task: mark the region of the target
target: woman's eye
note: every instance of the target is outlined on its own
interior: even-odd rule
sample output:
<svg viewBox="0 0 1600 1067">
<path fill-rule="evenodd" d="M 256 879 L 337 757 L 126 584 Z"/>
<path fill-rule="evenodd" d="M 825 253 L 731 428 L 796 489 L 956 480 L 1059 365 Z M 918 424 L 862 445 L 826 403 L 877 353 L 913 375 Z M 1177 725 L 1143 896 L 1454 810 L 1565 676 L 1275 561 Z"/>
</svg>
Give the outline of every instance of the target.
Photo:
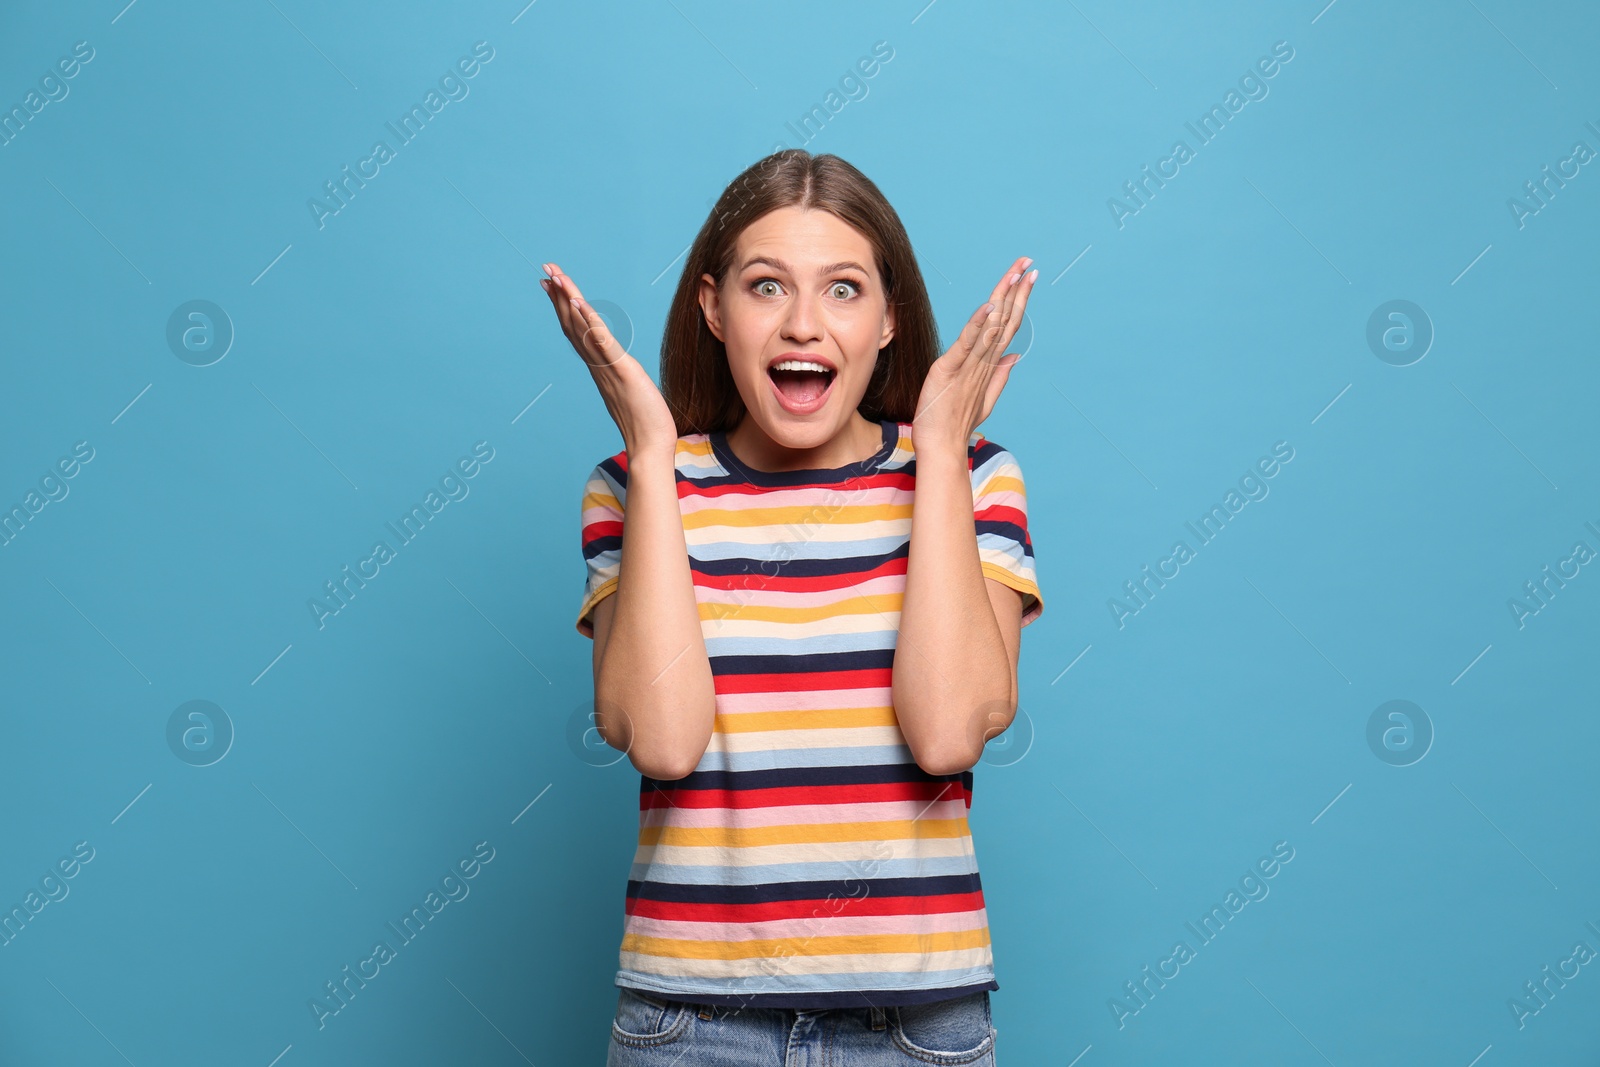
<svg viewBox="0 0 1600 1067">
<path fill-rule="evenodd" d="M 848 299 L 859 294 L 860 288 L 854 281 L 838 280 L 830 288 L 830 295 L 840 299 Z M 758 295 L 767 296 L 779 295 L 783 289 L 775 279 L 759 279 L 753 283 L 752 288 Z"/>
</svg>

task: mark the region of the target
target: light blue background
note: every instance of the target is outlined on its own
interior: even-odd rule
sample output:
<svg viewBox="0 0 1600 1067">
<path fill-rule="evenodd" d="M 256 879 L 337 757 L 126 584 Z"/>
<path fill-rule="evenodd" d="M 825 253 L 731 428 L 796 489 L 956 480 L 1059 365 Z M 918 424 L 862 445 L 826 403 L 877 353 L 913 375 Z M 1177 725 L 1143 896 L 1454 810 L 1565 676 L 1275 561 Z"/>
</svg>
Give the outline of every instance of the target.
<svg viewBox="0 0 1600 1067">
<path fill-rule="evenodd" d="M 848 158 L 883 188 L 913 237 L 947 342 L 1016 255 L 1038 260 L 1021 362 L 984 432 L 1020 457 L 1047 612 L 1024 636 L 1019 722 L 977 769 L 973 821 L 994 938 L 1002 1064 L 1591 1064 L 1600 1053 L 1600 966 L 1588 965 L 1520 1029 L 1507 1001 L 1583 942 L 1600 950 L 1595 648 L 1600 575 L 1587 566 L 1520 629 L 1506 602 L 1600 526 L 1595 353 L 1600 166 L 1589 164 L 1520 229 L 1506 203 L 1581 140 L 1600 150 L 1599 16 L 1585 3 L 1327 1 L 1174 5 L 899 3 L 808 10 L 716 3 L 356 5 L 97 1 L 0 9 L 0 103 L 9 110 L 81 39 L 95 57 L 0 153 L 0 502 L 9 510 L 80 439 L 96 454 L 0 554 L 5 612 L 0 900 L 8 909 L 81 839 L 96 855 L 0 954 L 0 1063 L 17 1064 L 601 1063 L 607 1038 L 639 779 L 627 762 L 595 768 L 567 740 L 591 688 L 590 643 L 572 628 L 584 578 L 577 519 L 583 478 L 621 439 L 535 283 L 546 259 L 625 312 L 651 370 L 680 257 L 723 185 L 778 144 L 878 40 L 895 54 L 804 146 Z M 456 901 L 320 1031 L 307 1004 L 481 840 L 496 853 Z M 481 440 L 494 460 L 323 629 L 305 606 Z M 1294 460 L 1123 629 L 1106 606 L 1280 440 Z M 1122 1029 L 1108 1004 L 1280 840 L 1295 859 Z M 480 40 L 495 58 L 323 228 L 306 206 Z M 193 298 L 220 304 L 237 333 L 225 359 L 196 368 L 167 348 L 167 318 Z M 237 732 L 226 758 L 197 769 L 167 747 L 168 717 L 193 698 L 220 704 Z M 1419 363 L 1390 366 L 1366 345 L 1368 315 L 1392 298 L 1420 304 L 1437 334 Z M 1367 746 L 1367 718 L 1391 698 L 1419 704 L 1437 735 L 1421 762 L 1393 767 Z M 1215 140 L 1199 148 L 1185 129 L 1280 40 L 1295 54 Z M 1181 137 L 1196 157 L 1120 229 L 1106 203 Z"/>
</svg>

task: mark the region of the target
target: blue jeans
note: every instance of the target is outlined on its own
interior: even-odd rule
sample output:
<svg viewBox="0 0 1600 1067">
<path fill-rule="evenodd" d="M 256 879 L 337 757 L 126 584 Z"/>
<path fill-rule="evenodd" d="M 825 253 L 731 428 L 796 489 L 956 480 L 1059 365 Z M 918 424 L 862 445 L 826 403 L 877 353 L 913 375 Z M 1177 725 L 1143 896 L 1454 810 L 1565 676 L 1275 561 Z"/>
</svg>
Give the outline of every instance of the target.
<svg viewBox="0 0 1600 1067">
<path fill-rule="evenodd" d="M 695 1005 L 621 986 L 605 1067 L 913 1067 L 917 1064 L 995 1066 L 995 1029 L 992 1025 L 988 990 L 920 1005 L 809 1010 Z"/>
</svg>

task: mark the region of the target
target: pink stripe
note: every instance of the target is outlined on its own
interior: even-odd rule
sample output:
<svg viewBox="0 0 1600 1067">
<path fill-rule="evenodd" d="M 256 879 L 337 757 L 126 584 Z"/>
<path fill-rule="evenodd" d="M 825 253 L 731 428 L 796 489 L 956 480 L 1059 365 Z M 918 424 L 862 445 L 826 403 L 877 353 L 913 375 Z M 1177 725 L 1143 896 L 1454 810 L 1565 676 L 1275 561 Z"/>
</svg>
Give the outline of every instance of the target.
<svg viewBox="0 0 1600 1067">
<path fill-rule="evenodd" d="M 849 605 L 863 597 L 889 598 L 904 593 L 905 575 L 892 573 L 842 585 L 832 590 L 804 590 L 784 589 L 762 574 L 748 576 L 748 585 L 726 589 L 695 585 L 694 591 L 697 603 L 725 605 L 734 609 L 756 606 L 779 606 L 787 608 L 817 608 L 835 605 Z M 852 616 L 863 611 L 878 619 L 877 613 L 864 603 L 856 603 Z M 877 629 L 886 625 L 879 617 Z M 774 625 L 763 620 L 763 625 Z M 739 619 L 737 613 L 730 618 Z"/>
<path fill-rule="evenodd" d="M 944 933 L 984 929 L 987 925 L 986 910 L 890 915 L 850 915 L 850 905 L 847 899 L 837 914 L 830 913 L 826 903 L 816 904 L 821 916 L 763 922 L 737 923 L 695 922 L 664 920 L 640 916 L 627 916 L 626 932 L 641 936 L 724 943 L 771 938 L 806 938 L 818 936 L 876 936 Z"/>
<path fill-rule="evenodd" d="M 746 509 L 796 507 L 807 511 L 815 509 L 819 520 L 829 520 L 828 511 L 844 505 L 853 509 L 888 504 L 909 504 L 912 498 L 899 486 L 878 484 L 865 486 L 843 495 L 831 489 L 810 487 L 780 489 L 774 488 L 756 492 L 727 491 L 715 496 L 697 492 L 680 499 L 680 505 L 685 514 L 701 510 L 722 510 L 734 512 Z"/>
<path fill-rule="evenodd" d="M 864 823 L 909 820 L 953 820 L 965 818 L 968 813 L 964 799 L 957 797 L 931 803 L 921 800 L 809 805 L 778 805 L 736 808 L 653 808 L 641 812 L 641 826 L 668 825 L 697 828 L 720 828 L 726 826 L 762 827 L 786 825 Z"/>
<path fill-rule="evenodd" d="M 747 712 L 831 710 L 843 708 L 879 708 L 892 706 L 892 687 L 886 686 L 825 690 L 731 693 L 718 694 L 716 700 L 718 713 L 735 714 Z"/>
</svg>

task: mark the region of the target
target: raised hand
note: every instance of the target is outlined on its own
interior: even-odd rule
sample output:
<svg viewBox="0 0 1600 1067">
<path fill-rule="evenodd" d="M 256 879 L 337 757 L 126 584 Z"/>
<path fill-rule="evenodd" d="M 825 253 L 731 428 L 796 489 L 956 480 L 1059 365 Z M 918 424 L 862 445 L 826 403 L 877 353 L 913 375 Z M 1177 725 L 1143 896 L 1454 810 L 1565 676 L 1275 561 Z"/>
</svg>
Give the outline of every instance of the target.
<svg viewBox="0 0 1600 1067">
<path fill-rule="evenodd" d="M 917 449 L 946 447 L 964 452 L 970 435 L 989 415 L 1020 355 L 1015 353 L 1001 356 L 1021 322 L 1025 306 L 1039 271 L 1025 272 L 1033 260 L 1022 256 L 1011 265 L 992 291 L 989 301 L 975 312 L 950 348 L 931 365 L 923 386 L 913 420 L 913 440 Z"/>
<path fill-rule="evenodd" d="M 565 336 L 584 361 L 594 379 L 610 415 L 619 428 L 630 456 L 653 450 L 673 455 L 678 435 L 674 419 L 658 387 L 639 362 L 620 346 L 600 315 L 585 301 L 576 283 L 553 263 L 543 265 L 550 277 L 539 282 L 549 296 Z"/>
</svg>

